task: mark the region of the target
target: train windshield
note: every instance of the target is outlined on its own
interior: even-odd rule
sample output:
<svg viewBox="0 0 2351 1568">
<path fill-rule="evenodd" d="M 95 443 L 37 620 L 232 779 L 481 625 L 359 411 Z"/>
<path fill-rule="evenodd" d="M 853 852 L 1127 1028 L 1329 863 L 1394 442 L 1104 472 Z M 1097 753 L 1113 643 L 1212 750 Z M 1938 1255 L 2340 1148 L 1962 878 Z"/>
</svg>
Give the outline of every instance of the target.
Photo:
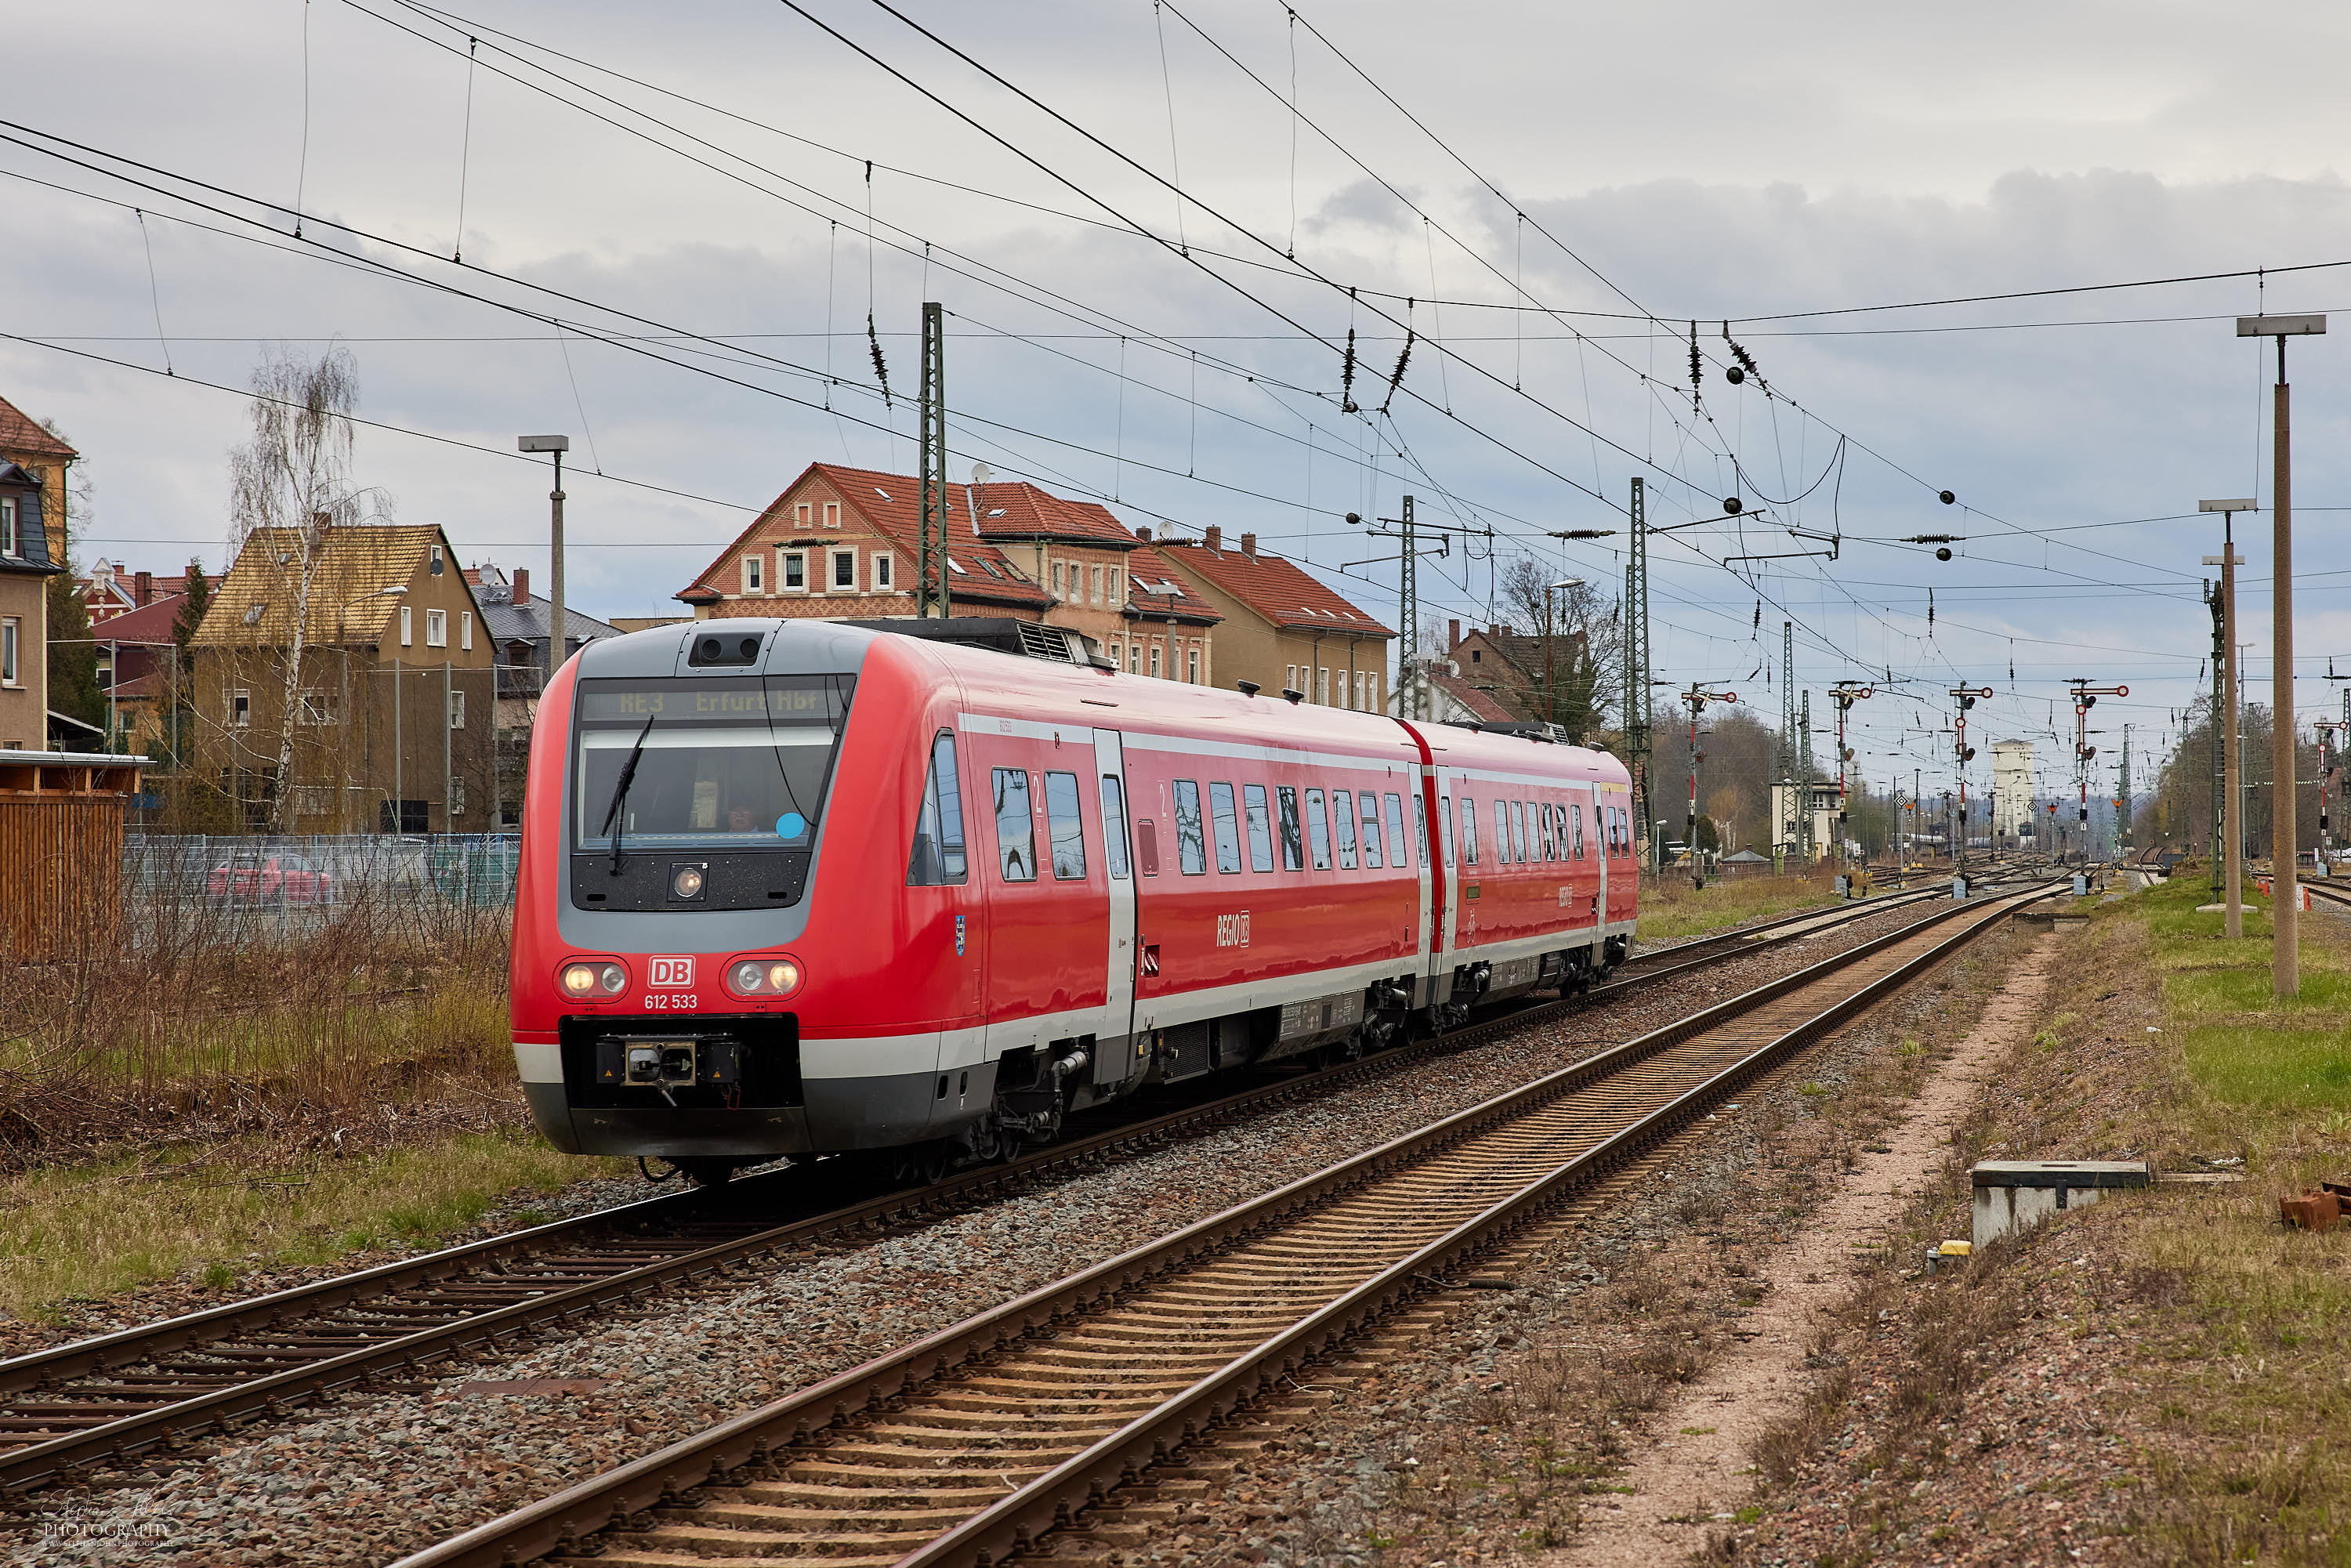
<svg viewBox="0 0 2351 1568">
<path fill-rule="evenodd" d="M 617 828 L 623 851 L 692 847 L 804 851 L 813 844 L 854 684 L 854 677 L 820 675 L 581 681 L 577 706 L 577 846 L 584 851 L 610 847 Z"/>
</svg>

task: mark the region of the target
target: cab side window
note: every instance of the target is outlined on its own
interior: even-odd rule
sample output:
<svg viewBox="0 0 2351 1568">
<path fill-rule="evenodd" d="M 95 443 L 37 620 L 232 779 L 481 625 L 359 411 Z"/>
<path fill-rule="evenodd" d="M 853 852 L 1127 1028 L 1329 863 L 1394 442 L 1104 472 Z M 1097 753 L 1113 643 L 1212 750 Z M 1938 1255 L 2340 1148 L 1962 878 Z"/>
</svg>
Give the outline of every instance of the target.
<svg viewBox="0 0 2351 1568">
<path fill-rule="evenodd" d="M 941 730 L 935 739 L 927 781 L 920 806 L 907 874 L 908 886 L 961 885 L 967 880 L 967 858 L 953 733 Z"/>
<path fill-rule="evenodd" d="M 1034 883 L 1037 873 L 1029 779 L 1026 770 L 998 768 L 992 770 L 994 805 L 1000 873 L 1006 883 Z"/>
</svg>

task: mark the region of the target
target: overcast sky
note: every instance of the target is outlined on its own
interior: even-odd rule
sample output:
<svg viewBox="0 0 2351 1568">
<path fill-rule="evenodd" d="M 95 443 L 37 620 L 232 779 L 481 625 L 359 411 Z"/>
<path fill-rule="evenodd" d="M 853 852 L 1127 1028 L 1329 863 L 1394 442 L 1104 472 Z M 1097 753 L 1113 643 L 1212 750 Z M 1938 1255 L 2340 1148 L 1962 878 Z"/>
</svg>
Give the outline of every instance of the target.
<svg viewBox="0 0 2351 1568">
<path fill-rule="evenodd" d="M 1895 686 L 1854 711 L 1869 778 L 1948 765 L 1949 686 L 1993 685 L 1970 739 L 2034 737 L 2052 787 L 2069 778 L 2066 676 L 2133 686 L 2098 707 L 2103 766 L 2128 718 L 2140 767 L 2152 761 L 2210 645 L 2199 559 L 2218 545 L 2199 497 L 2269 497 L 2269 360 L 2232 335 L 2235 314 L 2351 308 L 2345 268 L 1872 313 L 1790 314 L 2351 260 L 2338 74 L 2351 25 L 2338 6 L 2271 6 L 2257 46 L 2227 6 L 1998 5 L 1938 12 L 1854 5 L 1328 5 L 1290 18 L 1277 0 L 881 6 L 841 0 L 658 7 L 480 2 L 451 14 L 378 0 L 253 0 L 199 7 L 88 0 L 11 21 L 20 59 L 0 169 L 10 176 L 0 395 L 59 424 L 85 455 L 97 509 L 78 553 L 160 570 L 221 562 L 239 388 L 267 345 L 350 349 L 365 391 L 360 467 L 406 520 L 444 524 L 464 559 L 545 570 L 545 476 L 511 454 L 519 432 L 569 432 L 572 597 L 600 615 L 676 613 L 674 594 L 810 460 L 910 471 L 920 302 L 945 303 L 954 469 L 982 460 L 1151 526 L 1254 531 L 1378 613 L 1395 614 L 1394 540 L 1354 538 L 1343 515 L 1417 517 L 1461 529 L 1422 579 L 1425 617 L 1489 620 L 1499 561 L 1530 552 L 1558 573 L 1621 585 L 1623 538 L 1563 545 L 1550 531 L 1621 527 L 1630 479 L 1646 477 L 1656 538 L 1655 653 L 1662 677 L 1728 683 L 1776 721 L 1779 625 L 1795 621 L 1800 686 L 1870 677 Z M 2341 703 L 2328 655 L 2351 674 L 2351 557 L 2342 535 L 2351 343 L 2294 346 L 2299 708 L 2304 723 Z M 2249 695 L 2267 700 L 2271 516 L 2239 518 Z M 1724 320 L 1763 379 L 1728 384 Z M 1341 410 L 1343 340 L 1353 327 L 1359 415 Z M 1707 356 L 1698 409 L 1689 399 L 1687 321 Z M 884 407 L 864 326 L 870 309 L 890 379 Z M 1959 534 L 1950 563 L 1899 538 Z M 1406 324 L 1416 338 L 1401 388 L 1388 392 Z"/>
</svg>

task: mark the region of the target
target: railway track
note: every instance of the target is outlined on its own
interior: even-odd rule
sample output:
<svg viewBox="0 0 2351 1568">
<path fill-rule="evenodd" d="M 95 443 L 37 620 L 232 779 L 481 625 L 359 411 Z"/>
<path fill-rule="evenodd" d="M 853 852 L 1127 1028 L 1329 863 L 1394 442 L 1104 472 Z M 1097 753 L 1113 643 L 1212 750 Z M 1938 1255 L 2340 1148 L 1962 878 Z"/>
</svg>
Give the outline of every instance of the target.
<svg viewBox="0 0 2351 1568">
<path fill-rule="evenodd" d="M 1641 956 L 1585 997 L 1535 1004 L 1365 1059 L 1263 1083 L 1212 1101 L 1071 1139 L 1011 1162 L 841 1207 L 815 1207 L 807 1167 L 741 1179 L 720 1189 L 681 1192 L 0 1362 L 0 1491 L 21 1493 L 273 1418 L 334 1393 L 413 1382 L 438 1364 L 491 1350 L 650 1294 L 726 1274 L 800 1249 L 861 1239 L 959 1206 L 988 1203 L 1031 1186 L 1422 1060 L 1745 953 L 1802 939 L 1903 904 L 1949 900 L 1932 888 L 1799 914 Z"/>
<path fill-rule="evenodd" d="M 604 1568 L 662 1568 L 816 1555 L 839 1568 L 996 1563 L 1055 1530 L 1078 1529 L 1093 1550 L 1147 1544 L 1159 1521 L 1149 1502 L 1111 1504 L 1114 1489 L 1150 1490 L 1144 1475 L 1181 1476 L 1184 1451 L 1311 1361 L 1854 1017 L 2046 891 L 2046 887 L 1953 908 L 1570 1067 L 946 1329 L 406 1559 L 396 1568 L 465 1568 L 591 1555 Z"/>
</svg>

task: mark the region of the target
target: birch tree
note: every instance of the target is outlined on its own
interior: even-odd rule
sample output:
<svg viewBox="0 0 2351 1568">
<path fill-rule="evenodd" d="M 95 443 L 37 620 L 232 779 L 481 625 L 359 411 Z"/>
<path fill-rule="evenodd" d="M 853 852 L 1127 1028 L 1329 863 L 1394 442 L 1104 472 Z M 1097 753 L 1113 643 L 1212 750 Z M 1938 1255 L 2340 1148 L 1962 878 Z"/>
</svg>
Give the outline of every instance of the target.
<svg viewBox="0 0 2351 1568">
<path fill-rule="evenodd" d="M 297 810 L 295 757 L 310 603 L 331 530 L 379 518 L 384 503 L 380 493 L 357 489 L 351 476 L 359 382 L 356 363 L 348 350 L 337 345 L 311 361 L 281 346 L 266 350 L 253 373 L 248 439 L 230 451 L 233 560 L 255 533 L 268 530 L 277 540 L 280 580 L 291 597 L 291 621 L 285 657 L 276 793 L 271 816 L 275 831 L 291 831 Z"/>
</svg>

